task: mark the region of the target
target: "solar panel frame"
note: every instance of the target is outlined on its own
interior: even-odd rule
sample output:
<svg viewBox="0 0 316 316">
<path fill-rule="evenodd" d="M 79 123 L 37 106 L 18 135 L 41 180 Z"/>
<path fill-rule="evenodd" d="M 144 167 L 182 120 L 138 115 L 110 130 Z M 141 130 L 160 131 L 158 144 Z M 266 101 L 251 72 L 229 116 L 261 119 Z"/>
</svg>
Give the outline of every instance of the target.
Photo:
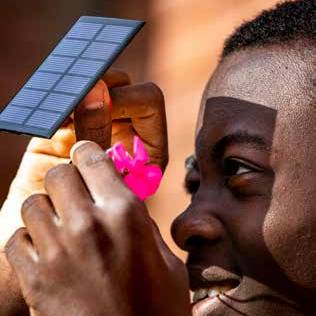
<svg viewBox="0 0 316 316">
<path fill-rule="evenodd" d="M 106 71 L 118 57 L 145 24 L 144 21 L 88 16 L 83 16 L 77 20 L 44 60 L 29 78 L 18 92 L 2 110 L 0 114 L 0 130 L 19 134 L 23 134 L 47 138 L 51 138 L 69 115 L 88 93 Z M 108 25 L 127 27 L 131 27 L 131 33 L 123 39 L 120 43 L 109 40 L 105 41 L 98 41 L 97 38 Z M 93 43 L 107 43 L 110 45 L 119 45 L 107 60 L 92 58 L 86 58 L 82 57 Z M 17 106 L 22 109 L 28 109 L 33 111 L 23 123 L 23 125 L 1 120 L 1 114 L 10 107 Z M 67 76 L 85 79 L 88 81 L 78 94 L 69 91 L 67 92 L 62 92 L 55 90 L 59 83 Z M 77 62 L 84 60 L 98 62 L 103 61 L 103 67 L 95 70 L 95 75 L 91 77 L 83 74 L 75 74 L 71 71 Z M 50 96 L 56 94 L 64 96 L 76 97 L 71 105 L 63 112 L 57 107 L 50 109 L 43 105 Z M 53 74 L 52 79 L 61 76 L 51 89 L 47 89 L 49 85 L 44 89 L 39 85 L 34 88 L 28 88 L 29 82 L 37 73 L 44 74 Z M 73 41 L 89 42 L 85 46 L 83 50 L 77 49 L 81 52 L 74 57 L 70 52 L 64 54 L 55 54 L 59 47 L 64 43 L 65 39 Z M 74 58 L 74 61 L 66 67 L 68 69 L 62 74 L 59 67 L 56 71 L 50 70 L 43 70 L 43 66 L 49 62 L 51 57 L 70 58 Z M 32 93 L 37 90 L 40 95 L 44 95 L 38 105 L 34 106 L 22 104 L 20 99 L 18 104 L 11 103 L 20 95 L 27 94 L 28 90 Z M 92 39 L 88 39 L 69 36 L 80 32 L 77 26 L 79 23 L 96 24 L 100 24 L 100 27 L 94 27 L 98 30 L 94 34 Z M 44 122 L 40 122 L 38 127 L 27 125 L 29 121 L 34 122 L 33 116 L 43 117 L 43 111 L 47 111 L 49 117 L 61 117 L 49 128 L 41 128 Z M 87 31 L 83 28 L 82 37 L 88 37 Z M 33 94 L 28 98 L 34 102 Z M 85 68 L 83 66 L 80 71 L 84 72 Z"/>
</svg>

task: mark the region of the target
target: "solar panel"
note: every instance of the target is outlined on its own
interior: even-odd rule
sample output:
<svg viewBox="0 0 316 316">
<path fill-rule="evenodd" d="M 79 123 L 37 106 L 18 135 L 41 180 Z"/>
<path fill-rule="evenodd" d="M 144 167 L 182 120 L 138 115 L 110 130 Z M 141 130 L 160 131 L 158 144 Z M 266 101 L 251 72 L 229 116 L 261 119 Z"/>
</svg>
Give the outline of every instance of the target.
<svg viewBox="0 0 316 316">
<path fill-rule="evenodd" d="M 79 19 L 65 36 L 58 44 L 21 89 L 0 114 L 0 130 L 49 138 L 54 134 L 66 118 L 86 95 L 144 25 L 143 21 L 117 19 L 100 17 L 92 17 L 84 16 Z"/>
</svg>

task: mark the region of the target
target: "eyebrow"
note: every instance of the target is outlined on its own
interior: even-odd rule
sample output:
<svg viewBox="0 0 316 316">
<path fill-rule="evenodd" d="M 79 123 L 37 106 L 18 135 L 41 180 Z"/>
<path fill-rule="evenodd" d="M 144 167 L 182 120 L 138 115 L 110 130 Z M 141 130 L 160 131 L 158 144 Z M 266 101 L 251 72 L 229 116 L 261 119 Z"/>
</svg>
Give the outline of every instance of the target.
<svg viewBox="0 0 316 316">
<path fill-rule="evenodd" d="M 239 131 L 232 134 L 227 135 L 222 138 L 213 146 L 212 151 L 211 153 L 213 158 L 217 158 L 223 155 L 224 152 L 227 147 L 233 145 L 244 144 L 255 149 L 267 151 L 271 150 L 270 149 L 270 147 L 262 136 L 254 134 L 250 134 L 249 132 L 245 131 Z"/>
<path fill-rule="evenodd" d="M 213 159 L 217 159 L 222 156 L 226 148 L 231 145 L 240 144 L 245 144 L 253 148 L 266 151 L 270 151 L 270 147 L 262 136 L 250 133 L 246 131 L 238 131 L 227 135 L 222 138 L 214 144 L 211 151 L 211 155 Z M 194 170 L 198 171 L 198 167 L 196 155 L 192 154 L 194 155 L 189 156 L 185 161 L 185 167 L 187 172 Z M 197 151 L 204 146 L 202 144 L 202 139 L 201 134 L 199 134 L 196 143 Z"/>
</svg>

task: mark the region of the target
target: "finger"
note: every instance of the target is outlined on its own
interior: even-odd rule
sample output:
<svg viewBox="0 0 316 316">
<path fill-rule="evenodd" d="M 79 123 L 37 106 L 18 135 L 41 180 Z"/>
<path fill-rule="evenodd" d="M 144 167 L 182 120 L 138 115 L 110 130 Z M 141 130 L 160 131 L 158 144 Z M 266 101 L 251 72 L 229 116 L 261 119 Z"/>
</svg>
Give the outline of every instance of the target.
<svg viewBox="0 0 316 316">
<path fill-rule="evenodd" d="M 42 194 L 38 194 L 30 197 L 23 203 L 22 208 L 22 217 L 28 231 L 31 237 L 34 246 L 38 252 L 41 257 L 47 258 L 50 252 L 60 247 L 58 236 L 57 217 L 53 209 L 53 207 L 47 195 Z"/>
<path fill-rule="evenodd" d="M 97 242 L 98 234 L 93 216 L 95 207 L 93 202 L 79 173 L 74 165 L 60 165 L 48 172 L 45 181 L 45 187 L 56 210 L 61 219 L 64 234 L 63 243 L 70 254 L 73 253 L 78 257 L 91 260 L 98 260 Z"/>
<path fill-rule="evenodd" d="M 112 116 L 113 114 L 113 119 L 132 118 L 140 118 L 149 116 L 154 114 L 159 113 L 160 115 L 165 113 L 164 104 L 164 98 L 161 91 L 155 84 L 151 83 L 143 83 L 134 85 L 113 88 L 110 93 L 114 106 Z"/>
<path fill-rule="evenodd" d="M 101 225 L 104 236 L 107 236 L 107 241 L 111 239 L 110 245 L 114 244 L 123 251 L 126 251 L 127 244 L 131 245 L 131 235 L 138 240 L 145 240 L 151 227 L 148 221 L 148 214 L 144 205 L 129 189 L 123 182 L 121 175 L 117 173 L 112 162 L 97 144 L 90 142 L 79 142 L 71 149 L 71 156 L 82 177 L 83 178 L 96 206 L 94 215 L 97 222 Z"/>
<path fill-rule="evenodd" d="M 164 240 L 162 236 L 158 226 L 155 221 L 151 219 L 152 227 L 152 231 L 157 245 L 161 253 L 164 257 L 166 262 L 170 262 L 170 260 L 178 260 L 178 259 L 172 252 L 167 244 Z"/>
<path fill-rule="evenodd" d="M 109 210 L 111 207 L 111 201 L 114 203 L 121 203 L 118 201 L 128 200 L 129 197 L 132 197 L 132 193 L 128 189 L 123 183 L 121 176 L 117 173 L 111 160 L 107 157 L 105 153 L 97 144 L 90 142 L 79 142 L 71 149 L 71 155 L 74 164 L 78 169 L 87 186 L 88 189 L 96 205 L 102 207 L 106 205 Z"/>
<path fill-rule="evenodd" d="M 60 128 L 54 135 L 51 139 L 38 138 L 34 137 L 28 145 L 27 152 L 32 153 L 44 154 L 46 155 L 63 158 L 69 158 L 70 148 L 75 144 L 76 140 L 74 128 L 73 123 L 69 123 L 68 125 Z"/>
<path fill-rule="evenodd" d="M 111 90 L 111 97 L 113 102 L 112 119 L 116 120 L 125 119 L 130 119 L 134 130 L 143 140 L 149 152 L 152 162 L 158 162 L 162 165 L 163 169 L 168 161 L 164 161 L 167 157 L 168 148 L 166 116 L 165 109 L 164 98 L 160 89 L 154 83 L 147 83 L 145 84 L 141 84 L 123 87 L 115 88 Z M 164 157 L 156 156 L 164 154 Z"/>
<path fill-rule="evenodd" d="M 108 88 L 104 82 L 100 80 L 84 99 L 76 108 L 74 114 L 74 121 L 77 141 L 84 140 L 89 140 L 97 143 L 104 149 L 110 147 L 111 143 L 111 122 L 110 99 Z"/>
<path fill-rule="evenodd" d="M 88 211 L 93 207 L 93 202 L 87 190 L 79 173 L 73 165 L 61 164 L 50 170 L 45 177 L 45 187 L 53 204 L 55 209 L 63 224 L 75 230 L 89 220 L 90 215 Z"/>
<path fill-rule="evenodd" d="M 162 236 L 159 228 L 156 222 L 152 219 L 151 220 L 151 226 L 153 234 L 153 236 L 160 252 L 164 259 L 166 265 L 167 264 L 169 268 L 169 269 L 175 273 L 179 273 L 179 267 L 184 267 L 183 261 L 173 253 L 165 241 Z"/>
<path fill-rule="evenodd" d="M 34 274 L 36 263 L 38 260 L 38 256 L 31 244 L 30 236 L 28 234 L 26 228 L 21 228 L 17 230 L 7 243 L 5 247 L 5 253 L 8 261 L 11 265 L 15 271 L 20 281 L 26 280 L 31 278 Z"/>
<path fill-rule="evenodd" d="M 105 82 L 109 89 L 110 89 L 114 87 L 118 87 L 127 85 L 131 84 L 131 80 L 129 76 L 129 75 L 122 71 L 115 69 L 111 69 L 106 72 L 102 79 Z"/>
<path fill-rule="evenodd" d="M 108 134 L 110 134 L 110 125 L 106 131 L 94 127 L 106 124 L 107 119 L 103 115 L 108 115 L 107 107 L 110 101 L 106 87 L 99 81 L 96 87 L 97 92 L 95 88 L 90 92 L 84 100 L 77 108 L 74 115 L 76 116 L 76 133 L 74 129 L 73 119 L 69 117 L 66 119 L 62 126 L 51 139 L 33 138 L 28 147 L 28 152 L 31 152 L 50 155 L 65 158 L 69 158 L 69 154 L 71 147 L 76 143 L 76 134 L 78 141 L 86 139 L 99 143 L 102 147 L 107 148 Z M 110 70 L 102 77 L 109 90 L 114 87 L 119 87 L 131 84 L 130 77 L 125 72 L 118 70 Z M 101 92 L 99 91 L 105 88 L 103 97 Z M 101 107 L 101 102 L 105 102 L 105 106 Z M 106 134 L 102 137 L 102 133 Z M 88 109 L 85 108 L 88 104 Z M 85 129 L 86 124 L 88 127 Z"/>
<path fill-rule="evenodd" d="M 113 145 L 119 142 L 123 143 L 125 148 L 129 153 L 131 155 L 133 155 L 133 148 L 134 150 L 133 144 L 133 140 L 135 135 L 135 131 L 131 122 L 127 120 L 115 120 L 117 121 L 112 121 L 112 142 L 111 140 L 112 145 Z"/>
<path fill-rule="evenodd" d="M 111 90 L 111 96 L 113 104 L 112 119 L 115 120 L 130 119 L 136 132 L 140 135 L 145 142 L 155 147 L 162 144 L 161 141 L 165 142 L 167 130 L 164 98 L 160 89 L 154 83 L 146 83 L 144 84 L 140 84 L 129 86 L 115 88 Z M 151 137 L 157 130 L 156 137 Z"/>
</svg>

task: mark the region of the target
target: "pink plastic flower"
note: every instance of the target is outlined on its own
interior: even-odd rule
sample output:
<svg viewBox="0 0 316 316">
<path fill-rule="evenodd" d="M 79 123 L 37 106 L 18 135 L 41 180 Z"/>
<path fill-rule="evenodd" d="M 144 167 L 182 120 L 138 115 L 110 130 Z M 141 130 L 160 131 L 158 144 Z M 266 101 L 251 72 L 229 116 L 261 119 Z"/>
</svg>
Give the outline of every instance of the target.
<svg viewBox="0 0 316 316">
<path fill-rule="evenodd" d="M 134 157 L 131 157 L 122 143 L 118 143 L 108 150 L 107 154 L 112 160 L 118 172 L 122 174 L 124 181 L 127 185 L 134 193 L 138 197 L 143 200 L 153 195 L 158 190 L 162 177 L 162 172 L 158 165 L 149 164 L 149 155 L 139 137 L 135 136 L 134 138 L 133 149 Z"/>
</svg>

